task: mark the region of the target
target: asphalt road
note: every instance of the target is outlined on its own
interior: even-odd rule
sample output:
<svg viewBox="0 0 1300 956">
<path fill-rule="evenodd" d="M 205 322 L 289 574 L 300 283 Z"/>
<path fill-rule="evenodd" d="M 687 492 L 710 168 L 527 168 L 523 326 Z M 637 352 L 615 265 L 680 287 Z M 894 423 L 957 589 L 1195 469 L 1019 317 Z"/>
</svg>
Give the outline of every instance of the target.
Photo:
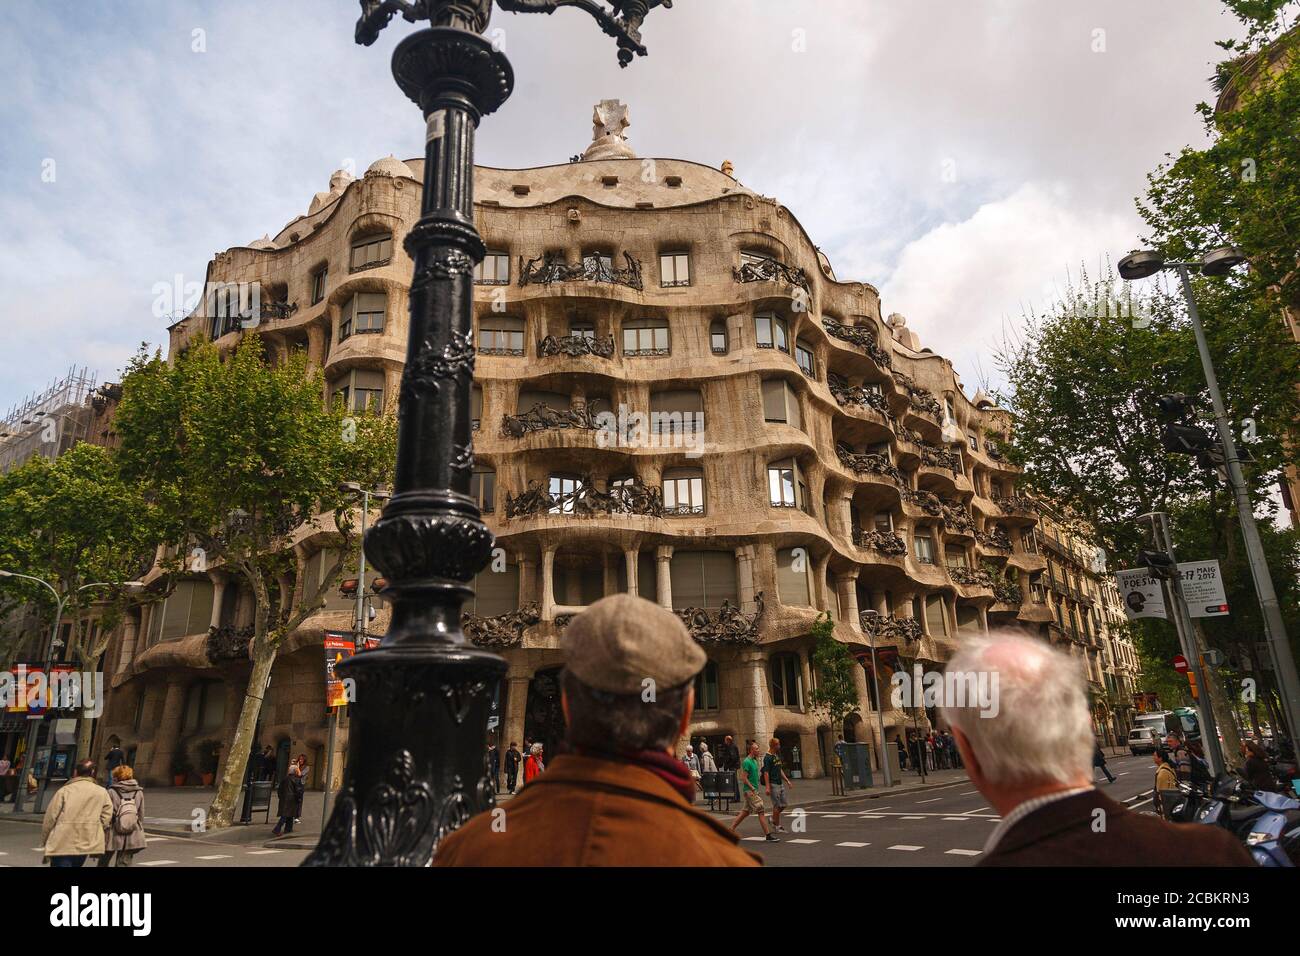
<svg viewBox="0 0 1300 956">
<path fill-rule="evenodd" d="M 849 800 L 805 811 L 802 820 L 788 809 L 782 818 L 787 830 L 776 844 L 764 842 L 756 819 L 749 817 L 741 826 L 743 845 L 762 854 L 767 866 L 972 866 L 1000 818 L 968 781 L 926 791 Z M 149 836 L 147 849 L 138 854 L 137 867 L 295 867 L 308 855 L 306 850 L 270 849 L 257 845 L 230 845 L 172 837 Z M 1109 759 L 1110 771 L 1118 777 L 1114 784 L 1100 784 L 1112 798 L 1135 809 L 1149 809 L 1154 772 L 1150 755 Z M 0 867 L 41 866 L 40 828 L 32 823 L 0 820 Z M 735 814 L 717 814 L 728 822 Z"/>
<path fill-rule="evenodd" d="M 258 845 L 237 846 L 172 837 L 148 836 L 148 847 L 137 855 L 135 865 L 143 868 L 200 867 L 260 867 L 297 866 L 308 854 L 307 850 L 268 849 Z M 14 821 L 0 821 L 0 867 L 40 866 L 42 862 L 41 828 L 33 823 Z"/>
<path fill-rule="evenodd" d="M 781 821 L 789 832 L 778 834 L 781 843 L 766 843 L 762 837 L 759 823 L 751 815 L 739 827 L 746 848 L 761 853 L 767 866 L 971 866 L 978 860 L 982 848 L 999 821 L 998 815 L 968 781 L 917 793 L 857 799 L 805 811 L 802 832 L 795 832 L 795 818 L 787 808 Z M 1150 755 L 1136 757 L 1108 758 L 1108 765 L 1116 781 L 1109 785 L 1097 770 L 1099 784 L 1111 798 L 1136 810 L 1149 810 L 1154 771 Z M 734 815 L 717 815 L 721 819 L 733 819 Z"/>
</svg>

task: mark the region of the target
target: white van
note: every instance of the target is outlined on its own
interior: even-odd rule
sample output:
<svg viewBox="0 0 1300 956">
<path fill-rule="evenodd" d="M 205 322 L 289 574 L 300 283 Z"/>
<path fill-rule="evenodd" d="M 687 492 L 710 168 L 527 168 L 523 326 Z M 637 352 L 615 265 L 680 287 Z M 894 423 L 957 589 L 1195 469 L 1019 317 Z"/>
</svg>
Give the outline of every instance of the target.
<svg viewBox="0 0 1300 956">
<path fill-rule="evenodd" d="M 1132 729 L 1129 734 L 1128 741 L 1128 746 L 1132 754 L 1136 756 L 1141 753 L 1151 753 L 1155 751 L 1161 740 L 1157 735 L 1157 730 L 1150 726 L 1139 726 Z"/>
</svg>

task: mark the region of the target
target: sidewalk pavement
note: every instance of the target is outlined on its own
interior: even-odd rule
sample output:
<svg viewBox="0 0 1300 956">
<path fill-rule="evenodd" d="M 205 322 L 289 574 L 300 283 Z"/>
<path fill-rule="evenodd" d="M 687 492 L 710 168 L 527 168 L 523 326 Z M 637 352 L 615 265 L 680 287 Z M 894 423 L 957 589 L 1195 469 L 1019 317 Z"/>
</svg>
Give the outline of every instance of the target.
<svg viewBox="0 0 1300 956">
<path fill-rule="evenodd" d="M 205 816 L 216 788 L 192 787 L 154 787 L 145 789 L 146 829 L 149 834 L 227 845 L 253 845 L 289 849 L 314 849 L 322 827 L 323 792 L 310 790 L 305 794 L 301 817 L 292 834 L 275 838 L 271 832 L 276 822 L 274 797 L 269 819 L 262 813 L 254 814 L 254 823 L 213 830 L 195 829 Z M 850 791 L 842 795 L 833 795 L 830 777 L 796 780 L 790 792 L 791 807 L 809 808 L 851 800 L 876 799 L 964 783 L 968 780 L 963 770 L 942 770 L 927 774 L 924 782 L 916 772 L 904 770 L 893 788 L 885 788 L 877 778 L 877 785 L 868 789 Z M 42 815 L 27 812 L 15 815 L 12 803 L 0 804 L 0 819 L 39 823 Z M 497 798 L 499 806 L 508 803 L 512 795 L 502 792 Z M 707 804 L 697 800 L 696 806 L 707 812 Z M 47 805 L 53 794 L 53 790 L 47 794 Z"/>
</svg>

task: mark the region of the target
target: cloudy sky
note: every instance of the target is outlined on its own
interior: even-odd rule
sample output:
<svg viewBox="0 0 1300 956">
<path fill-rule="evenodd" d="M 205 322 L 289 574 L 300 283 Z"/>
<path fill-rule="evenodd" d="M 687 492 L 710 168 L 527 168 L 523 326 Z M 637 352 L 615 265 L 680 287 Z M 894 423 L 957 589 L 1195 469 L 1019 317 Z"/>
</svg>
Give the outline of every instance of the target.
<svg viewBox="0 0 1300 956">
<path fill-rule="evenodd" d="M 925 344 L 953 358 L 970 392 L 992 370 L 989 355 L 1005 324 L 1049 303 L 1079 269 L 1128 252 L 1142 232 L 1133 201 L 1164 154 L 1203 140 L 1194 104 L 1212 96 L 1207 80 L 1222 52 L 1212 42 L 1240 33 L 1216 0 L 677 0 L 674 9 L 653 11 L 642 33 L 651 55 L 619 71 L 613 43 L 576 9 L 545 16 L 493 15 L 518 76 L 515 94 L 479 131 L 479 162 L 516 168 L 562 162 L 589 143 L 592 103 L 617 96 L 630 105 L 629 141 L 640 155 L 732 163 L 741 182 L 788 205 L 830 257 L 840 279 L 863 279 L 881 288 L 886 312 L 902 312 Z M 93 5 L 10 0 L 0 8 L 0 54 L 10 91 L 0 102 L 0 277 L 9 304 L 0 331 L 0 412 L 77 363 L 111 379 L 140 343 L 164 344 L 166 319 L 155 315 L 158 283 L 200 282 L 212 253 L 271 233 L 302 212 L 336 167 L 363 169 L 377 157 L 421 154 L 423 123 L 390 79 L 388 53 L 412 27 L 398 20 L 371 49 L 352 42 L 357 3 L 340 0 L 129 0 Z"/>
</svg>

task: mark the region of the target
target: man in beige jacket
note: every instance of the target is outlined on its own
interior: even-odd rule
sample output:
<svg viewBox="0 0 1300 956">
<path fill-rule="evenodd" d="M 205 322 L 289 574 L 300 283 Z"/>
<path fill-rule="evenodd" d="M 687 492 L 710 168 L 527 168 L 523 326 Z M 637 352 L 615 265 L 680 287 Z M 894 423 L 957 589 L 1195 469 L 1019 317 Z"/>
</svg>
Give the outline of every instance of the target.
<svg viewBox="0 0 1300 956">
<path fill-rule="evenodd" d="M 105 830 L 112 818 L 112 804 L 108 792 L 95 781 L 96 765 L 92 760 L 83 760 L 77 764 L 74 778 L 57 792 L 44 816 L 43 823 L 44 855 L 52 867 L 82 867 L 88 855 L 101 856 L 105 850 Z"/>
</svg>

